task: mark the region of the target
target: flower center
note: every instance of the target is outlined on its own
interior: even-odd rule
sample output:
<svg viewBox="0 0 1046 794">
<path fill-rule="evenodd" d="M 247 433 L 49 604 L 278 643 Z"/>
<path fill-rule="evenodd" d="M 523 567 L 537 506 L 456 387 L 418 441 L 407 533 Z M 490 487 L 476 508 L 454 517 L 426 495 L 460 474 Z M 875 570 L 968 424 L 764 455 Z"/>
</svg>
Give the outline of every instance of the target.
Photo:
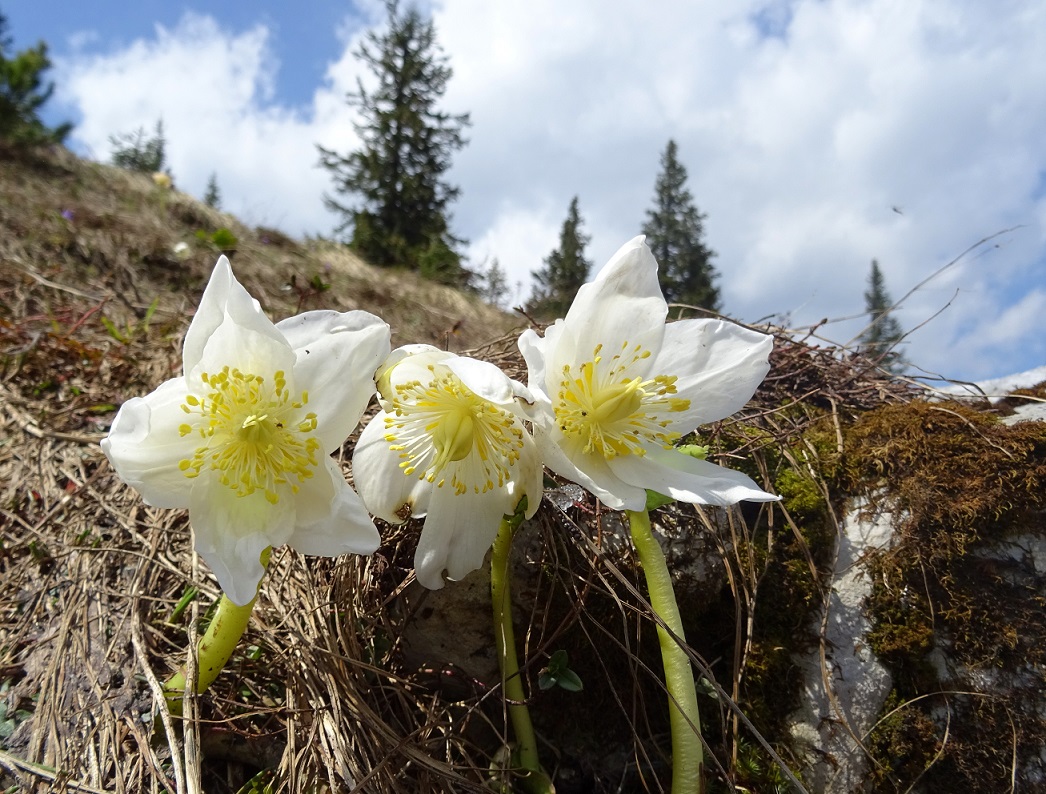
<svg viewBox="0 0 1046 794">
<path fill-rule="evenodd" d="M 205 396 L 188 395 L 181 407 L 186 413 L 199 415 L 199 420 L 193 424 L 182 424 L 178 430 L 182 436 L 198 433 L 203 441 L 191 458 L 180 461 L 179 467 L 186 477 L 195 478 L 205 470 L 217 471 L 221 482 L 242 497 L 262 490 L 267 500 L 274 504 L 279 501 L 278 486 L 289 484 L 295 494 L 298 490 L 298 484 L 313 476 L 318 460 L 319 441 L 312 435 L 317 426 L 316 413 L 301 413 L 308 400 L 308 392 L 302 392 L 299 400 L 293 400 L 287 390 L 284 371 L 277 371 L 270 386 L 262 377 L 225 366 L 217 375 L 202 374 L 201 379 L 210 390 Z"/>
<path fill-rule="evenodd" d="M 391 399 L 392 409 L 385 418 L 386 430 L 385 439 L 401 459 L 399 467 L 408 476 L 416 474 L 421 478 L 442 488 L 448 481 L 458 495 L 471 490 L 478 494 L 504 485 L 510 480 L 510 468 L 519 458 L 523 445 L 523 429 L 514 415 L 479 397 L 451 373 L 436 374 L 434 366 L 429 366 L 434 378 L 426 384 L 416 380 L 396 385 Z"/>
<path fill-rule="evenodd" d="M 671 422 L 665 416 L 689 409 L 689 400 L 674 397 L 676 377 L 661 375 L 646 379 L 630 374 L 636 364 L 650 357 L 650 351 L 625 342 L 618 353 L 608 359 L 601 355 L 602 345 L 596 346 L 592 359 L 578 366 L 565 365 L 554 407 L 557 424 L 564 435 L 584 441 L 583 452 L 610 458 L 627 454 L 645 455 L 645 445 L 656 443 L 668 448 L 680 435 L 665 430 Z"/>
</svg>

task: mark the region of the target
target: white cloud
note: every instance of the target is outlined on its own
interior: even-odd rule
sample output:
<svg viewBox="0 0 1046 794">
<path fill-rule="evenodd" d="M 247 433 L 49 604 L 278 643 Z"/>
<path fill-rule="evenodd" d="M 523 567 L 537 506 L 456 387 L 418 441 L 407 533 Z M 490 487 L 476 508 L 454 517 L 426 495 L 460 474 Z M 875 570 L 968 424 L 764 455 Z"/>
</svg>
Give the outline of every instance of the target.
<svg viewBox="0 0 1046 794">
<path fill-rule="evenodd" d="M 309 113 L 282 106 L 273 97 L 274 76 L 280 65 L 273 52 L 268 29 L 260 24 L 239 34 L 222 30 L 211 17 L 187 13 L 173 31 L 158 25 L 153 39 L 136 41 L 124 49 L 101 55 L 76 54 L 58 59 L 60 99 L 78 107 L 83 118 L 73 132 L 73 140 L 101 161 L 111 156 L 110 136 L 144 127 L 151 132 L 157 119 L 163 118 L 168 162 L 179 188 L 201 196 L 210 173 L 216 173 L 225 208 L 252 223 L 278 226 L 300 233 L 329 232 L 333 221 L 322 205 L 321 195 L 329 186 L 328 176 L 317 165 L 316 141 L 331 137 L 330 127 L 344 127 L 340 105 L 332 96 L 345 93 L 332 85 L 319 92 Z M 354 140 L 350 127 L 342 135 L 351 145 Z"/>
<path fill-rule="evenodd" d="M 981 237 L 1013 225 L 1027 225 L 951 267 L 908 300 L 898 318 L 909 329 L 934 313 L 960 289 L 950 308 L 910 338 L 906 355 L 920 365 L 960 376 L 985 377 L 1008 365 L 1030 369 L 1044 353 L 1024 294 L 1046 291 L 1046 198 L 1046 106 L 1040 100 L 1046 72 L 1046 5 L 1014 0 L 987 5 L 967 0 L 810 0 L 734 3 L 676 0 L 652 7 L 627 0 L 513 3 L 448 0 L 433 3 L 438 35 L 456 73 L 445 99 L 446 110 L 471 113 L 470 145 L 457 156 L 451 178 L 463 191 L 453 210 L 456 230 L 471 240 L 474 260 L 497 256 L 512 282 L 534 270 L 555 243 L 570 198 L 577 193 L 597 266 L 639 230 L 652 197 L 659 156 L 670 136 L 678 143 L 720 272 L 726 310 L 745 319 L 788 313 L 797 325 L 861 312 L 870 259 L 878 258 L 891 294 L 899 296 Z M 241 32 L 223 31 L 209 18 L 187 15 L 178 27 L 104 56 L 74 55 L 63 60 L 58 85 L 84 115 L 75 138 L 104 158 L 109 135 L 165 119 L 173 169 L 182 187 L 200 194 L 211 170 L 217 171 L 227 208 L 295 232 L 327 232 L 334 223 L 320 202 L 330 180 L 316 165 L 316 141 L 345 152 L 355 139 L 344 97 L 361 71 L 351 52 L 366 20 L 381 19 L 381 5 L 372 1 L 338 33 L 346 48 L 306 106 L 293 109 L 271 95 L 277 64 L 274 41 L 263 25 Z M 827 329 L 842 340 L 861 328 L 858 320 Z"/>
</svg>

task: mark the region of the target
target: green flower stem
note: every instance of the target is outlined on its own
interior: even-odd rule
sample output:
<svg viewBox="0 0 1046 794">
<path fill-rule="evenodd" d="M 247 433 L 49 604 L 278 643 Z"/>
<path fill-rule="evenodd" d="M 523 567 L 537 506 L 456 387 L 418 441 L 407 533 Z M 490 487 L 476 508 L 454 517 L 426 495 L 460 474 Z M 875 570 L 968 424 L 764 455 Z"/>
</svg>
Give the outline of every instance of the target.
<svg viewBox="0 0 1046 794">
<path fill-rule="evenodd" d="M 673 769 L 672 792 L 676 794 L 704 791 L 704 770 L 703 747 L 700 736 L 700 724 L 695 684 L 689 657 L 680 644 L 659 624 L 657 629 L 665 672 L 666 687 L 669 694 Z M 652 532 L 648 511 L 628 511 L 631 535 L 645 574 L 652 609 L 678 638 L 683 639 L 684 635 L 681 619 L 664 553 Z"/>
<path fill-rule="evenodd" d="M 492 548 L 491 567 L 491 590 L 495 637 L 505 698 L 509 701 L 508 711 L 517 745 L 518 762 L 525 771 L 523 782 L 529 792 L 555 792 L 540 764 L 535 734 L 527 705 L 518 664 L 511 610 L 512 606 L 508 568 L 512 537 L 522 518 L 521 513 L 502 519 Z"/>
<path fill-rule="evenodd" d="M 223 592 L 214 615 L 198 645 L 197 660 L 197 676 L 195 690 L 197 694 L 203 693 L 216 679 L 232 655 L 248 625 L 258 594 L 247 605 L 241 606 L 234 603 Z M 181 714 L 184 695 L 187 685 L 185 669 L 182 668 L 164 683 L 164 692 L 172 713 Z M 267 567 L 271 552 L 271 547 L 262 552 L 261 559 L 263 567 Z"/>
</svg>

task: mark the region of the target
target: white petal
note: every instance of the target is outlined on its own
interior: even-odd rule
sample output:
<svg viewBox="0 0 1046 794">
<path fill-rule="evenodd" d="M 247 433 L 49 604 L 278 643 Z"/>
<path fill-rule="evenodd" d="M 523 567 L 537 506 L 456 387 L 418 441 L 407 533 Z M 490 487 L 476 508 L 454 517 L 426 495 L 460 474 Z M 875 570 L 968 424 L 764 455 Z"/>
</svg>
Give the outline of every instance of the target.
<svg viewBox="0 0 1046 794">
<path fill-rule="evenodd" d="M 779 497 L 766 493 L 745 474 L 698 459 L 673 450 L 656 448 L 648 450 L 645 456 L 620 456 L 609 461 L 610 468 L 623 479 L 639 487 L 654 490 L 684 502 L 725 506 L 744 500 L 753 501 L 776 501 Z"/>
<path fill-rule="evenodd" d="M 327 457 L 325 467 L 303 485 L 298 495 L 297 527 L 288 542 L 291 547 L 304 554 L 323 556 L 337 556 L 344 553 L 371 554 L 380 546 L 380 536 L 362 501 L 345 480 L 336 462 Z M 317 517 L 315 508 L 305 511 L 305 505 L 323 505 Z"/>
<path fill-rule="evenodd" d="M 545 465 L 558 474 L 578 484 L 594 495 L 606 506 L 615 510 L 640 510 L 645 506 L 646 496 L 642 488 L 627 483 L 611 470 L 603 456 L 585 454 L 580 451 L 580 443 L 564 436 L 550 422 L 547 414 L 536 419 L 534 426 L 534 438 Z"/>
<path fill-rule="evenodd" d="M 318 422 L 316 433 L 323 450 L 329 453 L 341 446 L 355 428 L 375 391 L 374 373 L 390 353 L 390 330 L 386 323 L 374 315 L 360 311 L 341 313 L 330 311 L 315 311 L 301 314 L 280 322 L 276 327 L 285 337 L 296 356 L 293 381 L 295 389 L 309 392 L 308 409 L 317 414 Z"/>
<path fill-rule="evenodd" d="M 512 498 L 503 490 L 477 494 L 470 492 L 458 495 L 451 487 L 434 488 L 430 507 L 415 555 L 415 569 L 418 582 L 430 589 L 441 589 L 444 584 L 442 574 L 445 569 L 450 579 L 459 580 L 483 565 L 484 558 L 495 537 L 505 513 L 511 509 Z"/>
<path fill-rule="evenodd" d="M 530 391 L 521 384 L 510 378 L 498 367 L 491 363 L 463 356 L 452 355 L 440 362 L 445 366 L 470 390 L 479 397 L 501 406 L 515 405 L 517 397 L 531 404 L 535 399 Z"/>
<path fill-rule="evenodd" d="M 270 383 L 274 372 L 281 371 L 285 373 L 288 390 L 293 394 L 303 389 L 294 380 L 295 354 L 283 336 L 270 324 L 271 332 L 258 330 L 256 326 L 241 324 L 229 313 L 221 324 L 217 326 L 206 340 L 200 352 L 199 360 L 194 368 L 185 370 L 190 389 L 197 393 L 206 393 L 209 389 L 200 378 L 201 373 L 215 374 L 225 367 L 260 376 Z M 262 316 L 265 323 L 270 322 Z"/>
<path fill-rule="evenodd" d="M 596 346 L 601 345 L 604 351 L 617 352 L 626 341 L 629 345 L 639 344 L 656 355 L 661 346 L 667 309 L 657 276 L 657 263 L 641 236 L 624 245 L 598 274 L 595 280 L 580 288 L 564 320 L 564 324 L 574 337 L 576 364 L 592 359 Z M 554 369 L 550 354 L 548 375 L 557 378 L 559 369 Z"/>
<path fill-rule="evenodd" d="M 519 338 L 517 344 L 526 364 L 528 372 L 528 385 L 531 390 L 539 390 L 547 396 L 548 392 L 546 381 L 546 349 L 549 342 L 549 333 L 554 326 L 550 326 L 546 331 L 544 337 L 540 337 L 533 329 L 527 329 Z"/>
<path fill-rule="evenodd" d="M 262 311 L 259 303 L 251 297 L 234 276 L 227 258 L 221 255 L 214 269 L 203 294 L 200 304 L 186 334 L 183 349 L 183 371 L 188 374 L 194 370 L 201 361 L 209 339 L 228 318 L 236 325 L 275 340 L 282 341 L 282 337 Z"/>
<path fill-rule="evenodd" d="M 162 508 L 188 508 L 193 481 L 185 477 L 178 467 L 180 461 L 192 457 L 199 436 L 195 434 L 181 437 L 178 427 L 189 419 L 180 408 L 186 397 L 186 380 L 180 377 L 167 381 L 148 396 L 132 398 L 121 407 L 106 438 L 102 440 L 101 447 L 122 480 L 139 491 L 147 504 Z"/>
<path fill-rule="evenodd" d="M 530 519 L 537 511 L 543 496 L 544 472 L 544 467 L 538 446 L 532 435 L 525 431 L 524 438 L 524 447 L 513 470 L 512 479 L 509 484 L 509 490 L 512 495 L 511 508 L 513 512 L 520 499 L 525 495 L 528 501 L 525 517 Z"/>
<path fill-rule="evenodd" d="M 452 354 L 429 345 L 419 344 L 400 346 L 391 352 L 375 374 L 376 386 L 381 398 L 383 407 L 388 407 L 388 401 L 393 398 L 392 386 L 416 380 L 427 383 L 431 378 L 429 367 L 439 363 Z"/>
<path fill-rule="evenodd" d="M 662 349 L 650 369 L 653 374 L 676 375 L 677 397 L 691 400 L 689 409 L 665 416 L 671 421 L 670 430 L 686 433 L 701 425 L 733 415 L 747 403 L 769 370 L 768 358 L 773 345 L 773 337 L 721 320 L 694 319 L 680 321 L 668 324 Z"/>
<path fill-rule="evenodd" d="M 259 557 L 266 547 L 283 545 L 291 536 L 295 518 L 294 506 L 292 500 L 282 499 L 274 505 L 269 503 L 261 492 L 241 497 L 215 479 L 200 478 L 193 490 L 190 508 L 190 519 L 196 538 L 196 550 L 211 568 L 226 595 L 236 604 L 245 605 L 254 597 L 264 572 Z"/>
<path fill-rule="evenodd" d="M 367 508 L 371 513 L 391 523 L 401 523 L 411 516 L 417 517 L 424 515 L 428 508 L 429 494 L 433 485 L 415 476 L 406 476 L 399 467 L 400 459 L 397 453 L 389 449 L 389 442 L 385 440 L 385 412 L 381 411 L 366 425 L 354 450 L 352 463 L 353 479 L 359 494 Z"/>
</svg>

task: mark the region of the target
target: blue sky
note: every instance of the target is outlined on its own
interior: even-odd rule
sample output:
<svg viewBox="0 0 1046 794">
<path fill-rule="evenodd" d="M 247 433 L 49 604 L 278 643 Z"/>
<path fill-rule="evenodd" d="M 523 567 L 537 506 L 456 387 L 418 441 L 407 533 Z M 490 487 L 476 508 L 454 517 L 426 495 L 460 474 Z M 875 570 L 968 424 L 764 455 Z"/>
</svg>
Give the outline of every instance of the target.
<svg viewBox="0 0 1046 794">
<path fill-rule="evenodd" d="M 1000 376 L 1046 364 L 1046 336 L 1038 331 L 1046 306 L 1046 5 L 1040 2 L 953 0 L 664 0 L 654 5 L 625 0 L 533 0 L 527 4 L 464 0 L 426 2 L 455 73 L 444 101 L 448 112 L 472 112 L 469 146 L 458 155 L 450 178 L 462 189 L 452 222 L 475 265 L 496 257 L 526 298 L 530 273 L 555 245 L 570 199 L 577 194 L 596 268 L 638 230 L 651 203 L 660 154 L 669 138 L 676 140 L 714 251 L 726 312 L 749 322 L 768 316 L 797 329 L 831 319 L 817 333 L 844 343 L 861 330 L 860 315 L 870 260 L 877 258 L 896 299 L 978 240 L 1015 226 L 937 276 L 906 300 L 897 317 L 912 332 L 904 352 L 915 365 L 959 379 Z M 353 115 L 342 99 L 362 73 L 351 53 L 366 29 L 384 19 L 381 2 L 252 3 L 83 3 L 25 0 L 2 6 L 19 48 L 44 38 L 51 48 L 58 91 L 48 115 L 77 121 L 69 146 L 102 162 L 110 156 L 108 136 L 165 121 L 170 164 L 179 189 L 201 196 L 210 173 L 217 173 L 225 207 L 248 222 L 280 227 L 293 234 L 330 234 L 336 221 L 321 205 L 330 180 L 316 165 L 316 142 L 345 152 L 354 145 Z"/>
<path fill-rule="evenodd" d="M 339 27 L 353 24 L 352 4 L 344 1 L 316 0 L 298 4 L 290 13 L 288 3 L 277 0 L 258 0 L 249 3 L 238 0 L 192 4 L 145 0 L 131 3 L 112 0 L 82 3 L 65 0 L 22 0 L 14 4 L 4 4 L 16 46 L 22 49 L 44 38 L 56 55 L 66 50 L 71 42 L 83 42 L 84 50 L 105 52 L 127 47 L 136 40 L 153 37 L 157 24 L 174 30 L 186 12 L 194 11 L 207 14 L 228 30 L 242 30 L 261 24 L 272 31 L 273 50 L 283 66 L 275 73 L 276 94 L 290 104 L 307 103 L 322 78 L 328 63 L 340 56 L 343 46 L 334 34 Z"/>
</svg>

